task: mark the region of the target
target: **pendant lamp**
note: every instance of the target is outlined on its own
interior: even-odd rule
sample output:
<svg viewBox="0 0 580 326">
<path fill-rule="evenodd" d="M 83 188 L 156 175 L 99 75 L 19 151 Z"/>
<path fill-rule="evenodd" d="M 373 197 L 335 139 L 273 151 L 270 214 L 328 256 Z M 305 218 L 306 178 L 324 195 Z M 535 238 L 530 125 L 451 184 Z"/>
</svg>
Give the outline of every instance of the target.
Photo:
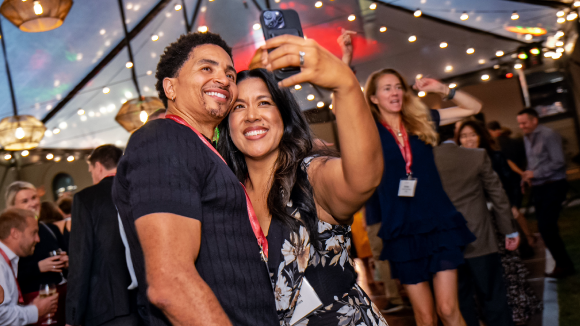
<svg viewBox="0 0 580 326">
<path fill-rule="evenodd" d="M 0 13 L 7 19 L 21 30 L 25 32 L 43 32 L 55 29 L 62 25 L 73 4 L 73 0 L 5 0 L 0 7 Z"/>
<path fill-rule="evenodd" d="M 124 8 L 122 0 L 118 0 L 119 8 L 121 14 L 122 24 L 124 29 L 127 48 L 130 61 L 127 63 L 126 67 L 131 70 L 132 78 L 138 97 L 125 102 L 114 119 L 125 129 L 131 133 L 146 123 L 150 114 L 162 108 L 165 108 L 162 101 L 158 98 L 154 97 L 146 97 L 142 96 L 140 90 L 134 64 L 135 62 L 133 55 L 125 17 Z"/>
<path fill-rule="evenodd" d="M 3 34 L 0 19 L 0 42 L 3 52 L 7 77 L 11 96 L 14 116 L 5 118 L 0 121 L 0 144 L 7 150 L 27 150 L 32 149 L 38 146 L 44 135 L 46 128 L 43 123 L 34 117 L 29 115 L 18 115 L 18 112 L 11 77 Z"/>
<path fill-rule="evenodd" d="M 133 132 L 147 122 L 149 115 L 158 110 L 164 108 L 163 102 L 159 98 L 153 97 L 143 97 L 140 99 L 132 99 L 123 104 L 116 116 L 115 119 L 124 129 L 130 132 Z"/>
</svg>

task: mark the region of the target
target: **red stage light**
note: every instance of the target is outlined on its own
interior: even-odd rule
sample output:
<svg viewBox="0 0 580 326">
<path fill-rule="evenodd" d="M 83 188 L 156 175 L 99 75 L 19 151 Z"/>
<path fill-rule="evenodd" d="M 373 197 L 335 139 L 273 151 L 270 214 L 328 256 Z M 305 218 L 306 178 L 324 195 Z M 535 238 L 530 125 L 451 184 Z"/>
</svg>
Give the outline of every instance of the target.
<svg viewBox="0 0 580 326">
<path fill-rule="evenodd" d="M 513 73 L 509 72 L 511 73 L 508 73 L 506 74 L 506 78 L 512 78 L 513 77 Z"/>
</svg>

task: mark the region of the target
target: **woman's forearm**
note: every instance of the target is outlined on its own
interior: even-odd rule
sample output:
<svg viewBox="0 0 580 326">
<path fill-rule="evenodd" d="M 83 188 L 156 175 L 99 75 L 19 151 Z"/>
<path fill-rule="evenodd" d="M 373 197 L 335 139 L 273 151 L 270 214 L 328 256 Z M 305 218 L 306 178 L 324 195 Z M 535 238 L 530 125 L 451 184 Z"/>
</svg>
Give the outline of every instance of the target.
<svg viewBox="0 0 580 326">
<path fill-rule="evenodd" d="M 452 100 L 459 108 L 464 109 L 470 111 L 472 115 L 478 114 L 482 109 L 482 105 L 480 101 L 465 92 L 461 91 L 456 91 L 456 92 Z"/>
<path fill-rule="evenodd" d="M 380 140 L 375 121 L 361 91 L 356 77 L 352 74 L 342 88 L 336 89 L 334 93 L 334 111 L 336 118 L 344 178 L 353 191 L 364 193 L 371 191 L 379 184 L 383 171 L 383 160 Z"/>
</svg>

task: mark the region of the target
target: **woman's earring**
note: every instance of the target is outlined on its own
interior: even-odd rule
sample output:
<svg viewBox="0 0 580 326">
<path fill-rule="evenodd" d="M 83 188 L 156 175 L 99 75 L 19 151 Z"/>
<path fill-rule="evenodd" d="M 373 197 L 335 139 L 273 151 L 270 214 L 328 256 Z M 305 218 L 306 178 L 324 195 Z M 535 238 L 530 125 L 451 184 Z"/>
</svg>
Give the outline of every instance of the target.
<svg viewBox="0 0 580 326">
<path fill-rule="evenodd" d="M 171 100 L 174 101 L 175 101 L 176 96 L 173 96 Z"/>
</svg>

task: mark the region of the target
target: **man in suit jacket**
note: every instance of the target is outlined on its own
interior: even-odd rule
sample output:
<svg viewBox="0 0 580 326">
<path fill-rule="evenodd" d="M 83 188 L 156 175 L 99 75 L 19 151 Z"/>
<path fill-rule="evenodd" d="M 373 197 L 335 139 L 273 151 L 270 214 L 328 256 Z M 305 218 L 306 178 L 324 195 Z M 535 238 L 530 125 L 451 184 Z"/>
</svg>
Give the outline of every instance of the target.
<svg viewBox="0 0 580 326">
<path fill-rule="evenodd" d="M 89 159 L 89 172 L 91 173 L 94 185 L 83 190 L 76 194 L 73 201 L 71 235 L 69 253 L 69 274 L 66 307 L 66 324 L 71 325 L 96 326 L 101 325 L 111 326 L 116 325 L 130 326 L 140 324 L 136 309 L 136 292 L 128 289 L 131 281 L 126 262 L 125 249 L 120 236 L 117 211 L 112 199 L 112 186 L 118 163 L 122 155 L 122 150 L 112 145 L 103 145 L 94 150 Z"/>
<path fill-rule="evenodd" d="M 498 252 L 498 248 L 491 214 L 487 207 L 486 198 L 492 202 L 494 209 L 497 213 L 497 225 L 501 234 L 506 235 L 506 250 L 516 250 L 519 243 L 519 237 L 512 223 L 512 215 L 510 205 L 499 178 L 492 168 L 491 161 L 484 149 L 470 149 L 459 147 L 452 140 L 453 130 L 441 129 L 443 143 L 434 149 L 435 161 L 445 190 L 458 211 L 462 213 L 466 220 L 468 227 L 477 238 L 464 249 L 465 264 L 458 268 L 459 295 L 460 309 L 468 326 L 480 326 L 474 298 L 475 293 L 483 308 L 483 318 L 488 326 L 513 325 L 512 312 L 507 302 L 507 293 L 503 278 L 503 269 Z"/>
</svg>

